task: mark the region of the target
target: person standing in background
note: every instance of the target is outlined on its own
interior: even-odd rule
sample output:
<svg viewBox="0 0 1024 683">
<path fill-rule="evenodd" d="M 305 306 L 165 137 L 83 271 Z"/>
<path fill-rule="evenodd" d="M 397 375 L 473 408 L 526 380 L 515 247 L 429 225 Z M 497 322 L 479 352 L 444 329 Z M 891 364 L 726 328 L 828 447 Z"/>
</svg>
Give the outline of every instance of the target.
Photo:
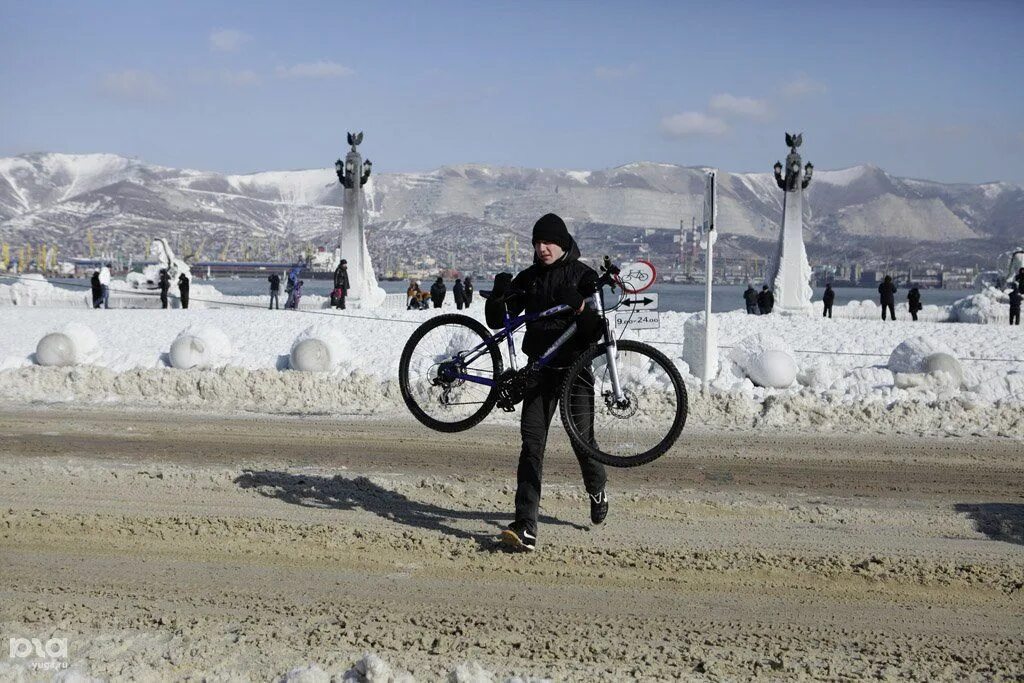
<svg viewBox="0 0 1024 683">
<path fill-rule="evenodd" d="M 883 281 L 878 288 L 882 310 L 881 315 L 884 322 L 886 318 L 887 309 L 890 314 L 892 320 L 895 321 L 895 313 L 894 309 L 895 295 L 897 288 L 890 275 L 886 275 Z"/>
<path fill-rule="evenodd" d="M 917 313 L 922 309 L 920 290 L 915 286 L 908 291 L 908 309 L 911 315 L 913 321 L 918 321 Z"/>
<path fill-rule="evenodd" d="M 464 280 L 463 284 L 464 290 L 465 306 L 468 310 L 471 304 L 474 290 L 472 282 L 471 277 L 467 276 Z"/>
<path fill-rule="evenodd" d="M 835 293 L 830 283 L 827 283 L 823 295 L 823 317 L 832 318 L 833 302 L 834 304 Z"/>
<path fill-rule="evenodd" d="M 168 301 L 168 296 L 170 284 L 170 277 L 166 269 L 161 269 L 159 274 L 158 287 L 159 285 L 161 306 L 163 309 L 167 309 L 169 304 Z"/>
<path fill-rule="evenodd" d="M 100 307 L 102 300 L 102 286 L 99 277 L 99 271 L 94 271 L 94 272 L 90 280 L 92 297 L 92 306 L 95 310 Z"/>
<path fill-rule="evenodd" d="M 279 275 L 273 272 L 268 278 L 270 286 L 270 303 L 269 310 L 280 309 L 279 302 L 279 296 L 281 279 Z"/>
<path fill-rule="evenodd" d="M 430 289 L 430 293 L 434 308 L 441 308 L 446 295 L 447 289 L 440 275 Z"/>
<path fill-rule="evenodd" d="M 346 306 L 345 299 L 348 293 L 350 286 L 346 258 L 341 260 L 334 274 L 334 289 L 332 293 L 334 301 L 334 305 L 339 309 L 345 310 Z"/>
<path fill-rule="evenodd" d="M 101 297 L 104 309 L 109 309 L 109 292 L 111 280 L 110 263 L 106 263 L 99 271 L 99 280 L 101 288 Z"/>
<path fill-rule="evenodd" d="M 179 295 L 182 310 L 183 309 L 188 309 L 189 303 L 189 297 L 190 281 L 188 277 L 185 273 L 181 273 L 178 279 Z"/>
<path fill-rule="evenodd" d="M 743 296 L 745 303 L 747 315 L 758 315 L 758 296 L 752 285 L 748 283 L 748 288 L 744 291 Z"/>
<path fill-rule="evenodd" d="M 457 309 L 461 311 L 465 304 L 465 296 L 464 287 L 460 278 L 457 278 L 453 286 L 453 296 Z"/>
</svg>

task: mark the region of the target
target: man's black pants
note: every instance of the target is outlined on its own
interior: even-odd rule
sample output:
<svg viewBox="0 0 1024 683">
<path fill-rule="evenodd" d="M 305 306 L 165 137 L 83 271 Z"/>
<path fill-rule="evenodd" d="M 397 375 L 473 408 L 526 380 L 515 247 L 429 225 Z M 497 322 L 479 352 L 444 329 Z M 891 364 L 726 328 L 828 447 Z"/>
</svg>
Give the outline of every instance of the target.
<svg viewBox="0 0 1024 683">
<path fill-rule="evenodd" d="M 833 304 L 825 304 L 823 310 L 823 317 L 832 318 L 832 314 Z"/>
<path fill-rule="evenodd" d="M 1021 314 L 1021 310 L 1019 309 L 1010 309 L 1010 325 L 1020 325 Z"/>
<path fill-rule="evenodd" d="M 884 322 L 886 319 L 886 312 L 888 311 L 890 316 L 893 321 L 895 321 L 894 303 L 888 302 L 882 302 L 881 307 L 882 305 L 881 317 Z"/>
<path fill-rule="evenodd" d="M 529 386 L 521 407 L 521 425 L 522 447 L 517 474 L 517 490 L 515 500 L 515 520 L 526 522 L 532 531 L 536 531 L 542 481 L 543 460 L 550 423 L 557 408 L 566 371 L 562 370 L 543 369 Z M 604 466 L 573 447 L 583 475 L 584 485 L 588 493 L 595 494 L 603 490 L 607 479 Z M 587 386 L 586 398 L 577 399 L 585 404 L 589 403 L 589 415 L 582 416 L 590 424 L 582 425 L 584 434 L 593 430 L 593 391 Z"/>
</svg>

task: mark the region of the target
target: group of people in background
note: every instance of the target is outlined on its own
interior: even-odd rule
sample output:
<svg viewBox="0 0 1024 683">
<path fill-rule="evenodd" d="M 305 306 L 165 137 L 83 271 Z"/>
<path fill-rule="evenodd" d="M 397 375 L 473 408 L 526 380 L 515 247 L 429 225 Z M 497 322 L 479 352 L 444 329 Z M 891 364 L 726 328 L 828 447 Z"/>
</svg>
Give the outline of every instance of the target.
<svg viewBox="0 0 1024 683">
<path fill-rule="evenodd" d="M 418 280 L 411 280 L 407 292 L 407 310 L 418 310 L 432 308 L 441 308 L 447 295 L 447 287 L 439 275 L 428 291 L 421 290 Z M 452 288 L 452 294 L 457 309 L 469 308 L 472 302 L 474 287 L 471 279 L 468 275 L 465 279 L 457 278 Z"/>
<path fill-rule="evenodd" d="M 109 308 L 111 274 L 110 269 L 111 264 L 107 263 L 98 270 L 94 272 L 90 279 L 93 308 Z M 169 271 L 165 269 L 160 269 L 157 283 L 161 304 L 161 308 L 165 309 L 169 308 L 169 293 L 171 282 Z M 178 296 L 181 308 L 186 310 L 189 306 L 190 286 L 190 278 L 184 273 L 180 273 L 177 282 L 179 292 Z"/>
<path fill-rule="evenodd" d="M 285 291 L 286 295 L 285 309 L 297 309 L 301 298 L 304 281 L 298 278 L 302 266 L 296 266 L 291 269 L 286 277 Z M 279 274 L 273 273 L 267 278 L 270 286 L 270 297 L 269 310 L 280 309 L 279 298 L 281 283 Z M 332 292 L 332 305 L 334 300 Z M 342 264 L 346 263 L 343 259 Z"/>
<path fill-rule="evenodd" d="M 763 286 L 760 292 L 755 291 L 752 285 L 748 285 L 748 289 L 743 293 L 747 314 L 756 315 L 765 315 L 771 313 L 774 307 L 774 295 L 767 285 Z"/>
<path fill-rule="evenodd" d="M 754 315 L 771 313 L 774 303 L 774 296 L 767 286 L 763 286 L 761 292 L 757 292 L 749 284 L 743 295 L 747 313 Z M 895 309 L 895 300 L 898 289 L 891 275 L 886 275 L 878 288 L 882 320 L 896 320 Z M 1010 325 L 1020 325 L 1021 303 L 1024 296 L 1024 268 L 1020 268 L 1008 291 L 1009 299 Z M 913 321 L 918 321 L 918 314 L 923 308 L 921 293 L 917 286 L 913 286 L 908 290 L 907 297 L 908 310 Z M 835 293 L 830 282 L 825 287 L 822 297 L 823 317 L 832 318 Z"/>
</svg>

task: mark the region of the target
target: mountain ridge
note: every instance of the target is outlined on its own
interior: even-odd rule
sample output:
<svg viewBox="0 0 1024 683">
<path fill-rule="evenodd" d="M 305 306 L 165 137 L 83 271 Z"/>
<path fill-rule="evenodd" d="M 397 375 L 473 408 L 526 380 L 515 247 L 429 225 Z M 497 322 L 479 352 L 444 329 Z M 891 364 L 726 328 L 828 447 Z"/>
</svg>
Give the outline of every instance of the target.
<svg viewBox="0 0 1024 683">
<path fill-rule="evenodd" d="M 342 191 L 331 168 L 229 174 L 156 165 L 120 155 L 101 153 L 80 155 L 46 152 L 0 158 L 0 240 L 18 245 L 48 240 L 66 251 L 81 250 L 87 229 L 100 236 L 102 245 L 134 247 L 156 235 L 181 235 L 219 250 L 257 240 L 288 244 L 327 238 L 340 224 Z M 701 215 L 705 167 L 638 161 L 597 170 L 537 168 L 472 163 L 445 165 L 429 171 L 405 173 L 375 173 L 366 187 L 370 226 L 443 225 L 445 216 L 453 216 L 462 231 L 485 231 L 471 240 L 477 248 L 499 250 L 505 247 L 496 236 L 491 244 L 484 238 L 498 230 L 521 235 L 539 215 L 552 211 L 564 216 L 572 227 L 595 225 L 651 230 L 675 230 Z M 822 239 L 842 243 L 860 242 L 870 251 L 871 241 L 892 242 L 902 240 L 937 245 L 963 240 L 986 244 L 993 254 L 1024 237 L 1024 187 L 1007 182 L 949 183 L 894 176 L 870 163 L 840 169 L 816 170 L 807 195 L 805 220 L 809 246 Z M 773 241 L 778 235 L 782 195 L 770 173 L 720 171 L 719 223 L 724 232 L 758 241 Z"/>
</svg>

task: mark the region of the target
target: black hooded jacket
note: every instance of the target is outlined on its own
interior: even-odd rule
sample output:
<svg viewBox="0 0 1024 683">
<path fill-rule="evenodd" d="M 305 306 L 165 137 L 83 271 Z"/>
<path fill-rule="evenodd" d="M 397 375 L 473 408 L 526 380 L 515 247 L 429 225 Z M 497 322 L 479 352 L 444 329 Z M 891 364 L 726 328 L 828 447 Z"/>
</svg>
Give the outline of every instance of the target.
<svg viewBox="0 0 1024 683">
<path fill-rule="evenodd" d="M 510 316 L 516 316 L 522 312 L 531 313 L 541 312 L 562 303 L 577 310 L 589 294 L 587 282 L 597 281 L 597 272 L 580 261 L 580 250 L 573 240 L 569 250 L 557 261 L 549 266 L 542 264 L 535 256 L 534 263 L 516 276 L 509 287 L 526 293 L 508 300 L 506 305 Z M 593 341 L 594 335 L 600 331 L 598 313 L 587 308 L 580 316 L 565 314 L 540 319 L 528 324 L 522 345 L 523 352 L 532 360 L 538 359 L 575 320 L 583 330 L 561 348 L 551 363 L 556 367 L 564 367 L 572 363 L 578 353 Z M 502 328 L 504 305 L 488 299 L 485 309 L 487 323 L 493 329 Z"/>
</svg>

